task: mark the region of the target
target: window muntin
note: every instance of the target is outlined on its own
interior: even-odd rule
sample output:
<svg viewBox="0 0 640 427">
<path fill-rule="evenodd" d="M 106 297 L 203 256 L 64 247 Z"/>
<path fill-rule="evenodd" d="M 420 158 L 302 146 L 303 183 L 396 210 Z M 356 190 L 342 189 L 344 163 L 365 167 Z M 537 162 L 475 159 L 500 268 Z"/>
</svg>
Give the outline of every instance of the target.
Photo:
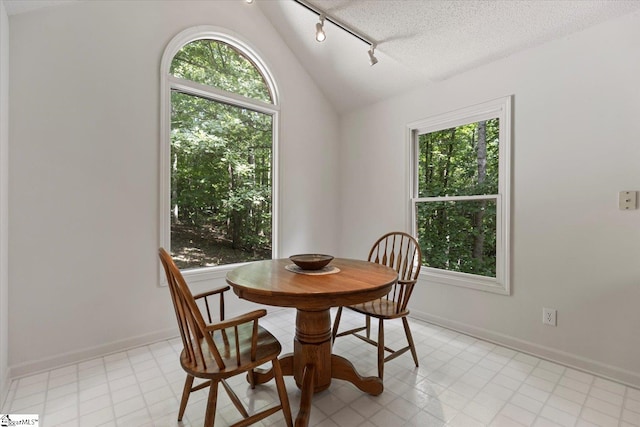
<svg viewBox="0 0 640 427">
<path fill-rule="evenodd" d="M 511 118 L 509 97 L 498 100 L 435 117 L 410 125 L 412 140 L 412 198 L 411 225 L 423 252 L 423 274 L 438 283 L 451 284 L 509 294 L 509 203 Z"/>
<path fill-rule="evenodd" d="M 191 282 L 224 277 L 229 262 L 269 258 L 278 255 L 277 149 L 279 108 L 277 104 L 278 94 L 274 79 L 259 55 L 235 34 L 219 27 L 201 26 L 184 30 L 168 44 L 161 62 L 161 129 L 161 144 L 160 245 L 168 249 L 179 249 L 190 256 L 180 268 L 188 268 L 183 273 Z M 217 260 L 203 255 L 199 248 L 188 248 L 172 241 L 172 226 L 176 225 L 176 201 L 181 201 L 171 185 L 179 182 L 175 175 L 176 155 L 180 149 L 190 151 L 196 147 L 203 153 L 211 154 L 212 148 L 221 141 L 219 132 L 206 135 L 203 117 L 217 117 L 206 108 L 216 110 L 228 122 L 223 126 L 217 121 L 218 130 L 225 128 L 231 135 L 229 141 L 244 131 L 254 132 L 241 138 L 243 148 L 226 154 L 222 160 L 234 171 L 238 190 L 229 194 L 222 202 L 226 207 L 247 205 L 240 195 L 249 195 L 251 218 L 255 219 L 257 210 L 262 212 L 262 227 L 248 239 L 263 245 L 260 249 L 247 248 L 247 239 L 233 251 L 244 251 L 246 256 L 242 259 L 233 260 L 227 259 Z M 185 64 L 185 47 L 202 40 L 207 41 L 198 45 L 212 47 L 219 43 L 222 51 L 232 57 L 216 63 L 236 63 L 243 71 L 225 80 L 221 70 L 205 70 L 202 64 L 208 61 L 193 61 L 194 67 L 191 71 Z M 198 107 L 190 111 L 194 117 L 188 123 L 176 121 L 176 103 Z M 215 212 L 210 202 L 196 209 L 195 216 Z M 204 135 L 201 143 L 185 142 L 185 136 Z M 247 180 L 260 182 L 259 188 L 249 188 Z M 172 148 L 172 137 L 182 136 L 182 141 L 175 140 L 178 145 Z M 208 120 L 209 130 L 213 129 L 213 120 Z M 159 267 L 161 282 L 163 277 L 161 265 Z M 181 264 L 181 254 L 175 260 Z M 185 80 L 191 76 L 196 80 Z M 202 82 L 215 84 L 210 86 Z"/>
</svg>

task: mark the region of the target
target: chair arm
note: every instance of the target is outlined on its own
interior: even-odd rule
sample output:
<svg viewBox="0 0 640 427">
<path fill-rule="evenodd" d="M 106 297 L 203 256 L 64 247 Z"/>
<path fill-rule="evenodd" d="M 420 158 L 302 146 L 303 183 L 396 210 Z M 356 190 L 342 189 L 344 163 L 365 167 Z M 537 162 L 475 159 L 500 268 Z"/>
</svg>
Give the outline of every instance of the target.
<svg viewBox="0 0 640 427">
<path fill-rule="evenodd" d="M 254 311 L 237 316 L 230 319 L 218 322 L 207 326 L 206 330 L 211 332 L 217 330 L 224 329 L 236 326 L 245 323 L 256 320 L 260 318 L 265 316 L 268 312 L 264 309 L 260 309 Z"/>
<path fill-rule="evenodd" d="M 221 294 L 224 292 L 228 291 L 231 287 L 227 285 L 222 287 L 211 290 L 201 293 L 194 295 L 194 299 L 198 299 L 216 294 Z"/>
<path fill-rule="evenodd" d="M 395 302 L 397 303 L 396 308 L 396 313 L 400 313 L 405 311 L 407 309 L 407 305 L 412 294 L 414 286 L 417 282 L 417 279 L 413 280 L 398 280 L 398 284 L 401 285 L 401 290 L 396 297 Z"/>
</svg>

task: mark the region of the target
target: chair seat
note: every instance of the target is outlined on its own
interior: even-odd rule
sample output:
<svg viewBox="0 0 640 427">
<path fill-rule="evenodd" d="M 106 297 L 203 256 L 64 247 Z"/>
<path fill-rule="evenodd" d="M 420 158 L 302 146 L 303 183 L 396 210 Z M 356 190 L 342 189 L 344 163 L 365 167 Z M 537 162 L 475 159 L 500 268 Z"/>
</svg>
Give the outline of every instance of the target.
<svg viewBox="0 0 640 427">
<path fill-rule="evenodd" d="M 257 340 L 256 355 L 253 362 L 250 353 L 253 330 L 250 322 L 238 326 L 238 330 L 240 353 L 240 369 L 238 366 L 235 345 L 235 332 L 233 328 L 226 329 L 227 341 L 232 346 L 226 345 L 220 330 L 215 331 L 213 335 L 214 341 L 219 349 L 225 368 L 221 370 L 209 351 L 204 351 L 204 365 L 198 356 L 195 361 L 190 361 L 184 349 L 180 358 L 183 369 L 195 377 L 206 378 L 215 376 L 222 377 L 230 377 L 247 370 L 248 366 L 257 367 L 277 357 L 281 351 L 281 344 L 269 331 L 258 325 Z M 202 349 L 206 349 L 207 345 L 202 345 Z"/>
<path fill-rule="evenodd" d="M 392 319 L 406 316 L 409 314 L 409 310 L 397 312 L 398 308 L 398 304 L 391 300 L 384 298 L 376 300 L 348 306 L 349 309 L 356 311 L 362 314 L 384 319 Z"/>
</svg>

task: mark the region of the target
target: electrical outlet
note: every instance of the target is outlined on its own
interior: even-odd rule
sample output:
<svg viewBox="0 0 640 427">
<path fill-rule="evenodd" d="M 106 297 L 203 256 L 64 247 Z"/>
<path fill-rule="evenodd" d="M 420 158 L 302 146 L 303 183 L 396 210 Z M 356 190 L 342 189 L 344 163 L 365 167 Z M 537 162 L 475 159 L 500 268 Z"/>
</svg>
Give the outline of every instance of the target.
<svg viewBox="0 0 640 427">
<path fill-rule="evenodd" d="M 543 308 L 543 324 L 549 325 L 552 326 L 557 326 L 557 321 L 556 319 L 557 313 L 556 309 L 550 308 Z"/>
</svg>

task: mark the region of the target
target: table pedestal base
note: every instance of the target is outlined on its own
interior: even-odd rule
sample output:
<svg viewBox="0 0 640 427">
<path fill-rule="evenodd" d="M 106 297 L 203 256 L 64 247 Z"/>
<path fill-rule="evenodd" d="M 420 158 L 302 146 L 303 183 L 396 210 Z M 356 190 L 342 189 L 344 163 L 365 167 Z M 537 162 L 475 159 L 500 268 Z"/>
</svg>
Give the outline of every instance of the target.
<svg viewBox="0 0 640 427">
<path fill-rule="evenodd" d="M 380 395 L 383 390 L 383 382 L 377 377 L 363 377 L 358 374 L 353 364 L 343 357 L 331 353 L 331 321 L 329 309 L 311 311 L 298 309 L 296 319 L 296 335 L 294 341 L 294 353 L 281 356 L 280 363 L 284 375 L 293 375 L 297 385 L 301 391 L 300 408 L 295 423 L 296 427 L 308 425 L 312 398 L 313 394 L 325 390 L 330 386 L 332 378 L 348 381 L 364 392 L 373 395 Z M 262 384 L 273 378 L 273 371 L 254 370 L 254 384 Z"/>
</svg>

